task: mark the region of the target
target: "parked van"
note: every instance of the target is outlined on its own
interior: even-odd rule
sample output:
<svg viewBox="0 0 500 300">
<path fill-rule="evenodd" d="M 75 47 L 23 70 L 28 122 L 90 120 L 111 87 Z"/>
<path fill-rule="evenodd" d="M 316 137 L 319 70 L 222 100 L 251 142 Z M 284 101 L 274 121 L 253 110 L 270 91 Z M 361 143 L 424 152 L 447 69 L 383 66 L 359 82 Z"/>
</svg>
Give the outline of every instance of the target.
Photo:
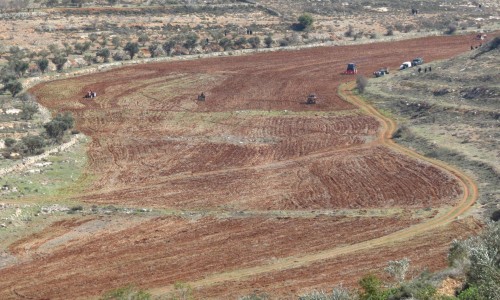
<svg viewBox="0 0 500 300">
<path fill-rule="evenodd" d="M 409 68 L 413 67 L 412 66 L 412 62 L 408 62 L 410 61 L 406 62 L 403 62 L 399 69 L 402 70 Z"/>
</svg>

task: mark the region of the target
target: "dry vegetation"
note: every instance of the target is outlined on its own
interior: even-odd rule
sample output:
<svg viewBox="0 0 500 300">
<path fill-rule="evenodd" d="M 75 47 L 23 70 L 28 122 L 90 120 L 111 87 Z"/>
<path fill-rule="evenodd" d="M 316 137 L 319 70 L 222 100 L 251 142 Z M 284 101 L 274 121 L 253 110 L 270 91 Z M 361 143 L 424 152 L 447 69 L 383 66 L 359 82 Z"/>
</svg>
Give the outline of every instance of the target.
<svg viewBox="0 0 500 300">
<path fill-rule="evenodd" d="M 410 257 L 412 275 L 445 267 L 447 249 L 452 240 L 478 231 L 481 226 L 471 218 L 411 234 L 413 230 L 443 219 L 463 203 L 469 190 L 457 173 L 391 147 L 384 137 L 388 128 L 378 118 L 337 95 L 339 85 L 356 78 L 340 75 L 347 62 L 357 62 L 360 74 L 366 77 L 384 65 L 391 68 L 391 75 L 367 81 L 366 93 L 381 96 L 380 107 L 406 116 L 408 130 L 398 130 L 400 140 L 440 160 L 460 157 L 481 182 L 481 203 L 490 215 L 497 204 L 498 166 L 489 164 L 497 152 L 498 68 L 480 69 L 496 64 L 497 50 L 485 52 L 483 47 L 469 53 L 475 59 L 432 64 L 433 73 L 393 72 L 401 62 L 421 55 L 428 61 L 450 58 L 484 42 L 473 39 L 479 31 L 488 33 L 498 25 L 498 3 L 494 1 L 471 2 L 452 0 L 440 5 L 435 1 L 361 1 L 213 0 L 130 1 L 0 2 L 0 63 L 5 93 L 0 96 L 2 110 L 24 107 L 14 82 L 27 83 L 47 72 L 50 79 L 79 70 L 148 57 L 165 57 L 259 48 L 293 46 L 327 42 L 335 47 L 140 65 L 44 83 L 29 90 L 35 99 L 53 112 L 72 112 L 78 131 L 89 137 L 89 144 L 79 144 L 72 154 L 59 153 L 46 159 L 35 174 L 15 173 L 2 176 L 2 194 L 8 202 L 0 204 L 0 278 L 0 299 L 35 297 L 57 299 L 98 297 L 107 291 L 133 284 L 161 296 L 190 285 L 196 298 L 234 298 L 263 289 L 276 297 L 292 298 L 314 289 L 329 289 L 340 282 L 351 288 L 364 273 L 379 272 L 388 260 Z M 2 137 L 19 139 L 40 132 L 47 116 L 37 112 L 31 122 L 18 114 L 2 114 Z M 314 18 L 312 26 L 295 26 L 303 12 Z M 461 147 L 461 156 L 442 151 L 440 146 Z M 306 96 L 313 91 L 319 98 L 315 105 L 306 105 Z M 446 32 L 447 36 L 395 41 Z M 88 90 L 98 91 L 98 98 L 82 98 Z M 206 101 L 197 101 L 198 93 L 205 92 Z M 13 161 L 2 160 L 2 167 Z"/>
<path fill-rule="evenodd" d="M 376 99 L 377 106 L 398 116 L 401 127 L 396 137 L 399 141 L 417 149 L 429 156 L 436 157 L 456 165 L 472 174 L 480 184 L 481 197 L 476 212 L 487 218 L 498 219 L 499 196 L 498 187 L 500 183 L 500 166 L 496 158 L 500 157 L 498 141 L 500 136 L 498 130 L 500 92 L 498 60 L 499 50 L 499 36 L 483 42 L 482 46 L 458 57 L 438 63 L 433 63 L 432 73 L 417 73 L 415 69 L 392 76 L 371 80 L 368 90 L 369 98 Z M 481 41 L 475 41 L 476 45 Z"/>
</svg>

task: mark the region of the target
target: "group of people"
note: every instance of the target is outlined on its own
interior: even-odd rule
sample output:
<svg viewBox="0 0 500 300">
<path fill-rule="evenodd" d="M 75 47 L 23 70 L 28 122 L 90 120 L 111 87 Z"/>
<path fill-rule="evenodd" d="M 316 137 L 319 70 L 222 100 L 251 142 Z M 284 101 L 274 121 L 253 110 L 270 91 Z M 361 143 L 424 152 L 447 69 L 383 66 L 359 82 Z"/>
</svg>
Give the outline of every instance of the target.
<svg viewBox="0 0 500 300">
<path fill-rule="evenodd" d="M 95 91 L 89 90 L 86 95 L 85 98 L 92 98 L 97 97 L 97 93 Z"/>
<path fill-rule="evenodd" d="M 428 72 L 427 71 L 431 72 L 432 71 L 432 67 L 430 65 L 427 69 L 427 67 L 424 68 L 424 73 Z M 418 69 L 418 73 L 421 73 L 422 72 L 422 68 L 420 66 Z"/>
</svg>

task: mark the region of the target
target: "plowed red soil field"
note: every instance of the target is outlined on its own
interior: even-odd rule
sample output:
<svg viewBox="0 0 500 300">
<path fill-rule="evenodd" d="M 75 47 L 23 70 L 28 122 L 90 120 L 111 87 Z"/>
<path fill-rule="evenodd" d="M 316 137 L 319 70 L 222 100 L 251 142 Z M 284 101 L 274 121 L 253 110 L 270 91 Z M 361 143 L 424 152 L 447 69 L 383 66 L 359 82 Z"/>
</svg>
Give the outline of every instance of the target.
<svg viewBox="0 0 500 300">
<path fill-rule="evenodd" d="M 363 273 L 380 267 L 388 260 L 409 256 L 418 268 L 444 265 L 446 244 L 466 231 L 456 230 L 456 236 L 443 229 L 435 242 L 421 235 L 422 247 L 408 250 L 415 242 L 403 241 L 358 253 L 365 258 L 362 262 L 352 253 L 333 259 L 300 263 L 303 256 L 366 243 L 433 218 L 469 196 L 455 173 L 394 148 L 385 142 L 386 130 L 379 119 L 340 97 L 337 91 L 340 83 L 355 80 L 352 76 L 340 75 L 348 62 L 357 62 L 361 73 L 367 75 L 384 65 L 396 69 L 401 62 L 419 56 L 428 61 L 447 58 L 467 50 L 471 36 L 450 36 L 342 47 L 330 47 L 242 56 L 133 66 L 92 75 L 41 84 L 32 90 L 42 104 L 56 111 L 72 111 L 79 129 L 93 139 L 88 150 L 90 161 L 86 172 L 97 178 L 92 186 L 75 197 L 90 204 L 107 204 L 138 207 L 152 207 L 182 212 L 182 216 L 123 220 L 110 229 L 103 225 L 89 236 L 75 234 L 96 221 L 60 223 L 11 246 L 11 251 L 23 258 L 20 263 L 0 270 L 0 299 L 17 297 L 59 299 L 96 296 L 107 290 L 132 284 L 163 294 L 176 281 L 193 282 L 197 297 L 232 298 L 259 287 L 277 295 L 296 295 L 313 288 L 328 288 L 340 280 L 352 286 Z M 282 260 L 292 262 L 296 256 L 298 266 L 272 270 L 273 264 Z M 318 104 L 305 105 L 306 96 L 313 91 L 318 97 Z M 87 90 L 97 91 L 97 98 L 83 99 Z M 207 95 L 206 102 L 197 101 L 196 97 L 202 91 Z M 20 248 L 30 246 L 31 254 L 23 257 Z M 385 255 L 375 255 L 373 251 L 384 251 Z M 64 246 L 54 241 L 65 240 Z"/>
</svg>

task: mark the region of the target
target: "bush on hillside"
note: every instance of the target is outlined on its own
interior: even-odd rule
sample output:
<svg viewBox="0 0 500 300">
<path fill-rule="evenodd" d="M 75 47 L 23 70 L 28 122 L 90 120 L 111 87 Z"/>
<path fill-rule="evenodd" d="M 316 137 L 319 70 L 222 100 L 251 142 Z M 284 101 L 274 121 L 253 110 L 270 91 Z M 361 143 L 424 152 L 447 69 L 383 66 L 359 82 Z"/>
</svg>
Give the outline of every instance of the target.
<svg viewBox="0 0 500 300">
<path fill-rule="evenodd" d="M 358 75 L 356 81 L 356 86 L 357 90 L 361 93 L 363 93 L 368 85 L 368 79 L 364 76 L 362 75 Z"/>
<path fill-rule="evenodd" d="M 453 240 L 448 257 L 450 265 L 463 269 L 467 277 L 467 283 L 477 288 L 478 299 L 500 299 L 500 222 L 490 222 L 486 229 L 481 235 L 462 241 Z"/>
</svg>

